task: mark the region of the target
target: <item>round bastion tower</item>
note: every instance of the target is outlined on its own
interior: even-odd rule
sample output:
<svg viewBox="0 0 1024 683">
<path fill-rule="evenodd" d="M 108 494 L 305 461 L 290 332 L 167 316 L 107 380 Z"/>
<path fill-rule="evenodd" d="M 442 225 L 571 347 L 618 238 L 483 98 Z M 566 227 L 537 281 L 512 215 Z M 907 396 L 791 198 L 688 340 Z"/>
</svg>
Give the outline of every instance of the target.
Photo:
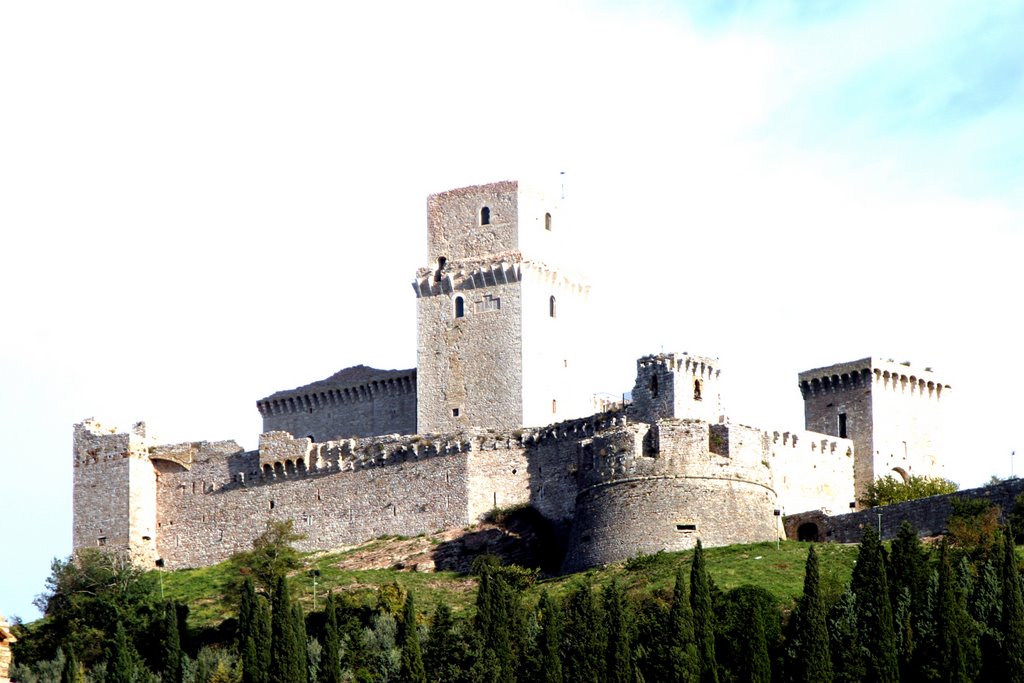
<svg viewBox="0 0 1024 683">
<path fill-rule="evenodd" d="M 758 429 L 725 423 L 720 414 L 717 359 L 676 353 L 646 356 L 638 360 L 637 378 L 628 423 L 581 442 L 577 476 L 579 489 L 565 570 L 576 571 L 645 553 L 693 548 L 698 538 L 720 545 L 772 540 L 780 533 L 774 511 L 779 504 L 767 458 L 764 433 Z"/>
</svg>

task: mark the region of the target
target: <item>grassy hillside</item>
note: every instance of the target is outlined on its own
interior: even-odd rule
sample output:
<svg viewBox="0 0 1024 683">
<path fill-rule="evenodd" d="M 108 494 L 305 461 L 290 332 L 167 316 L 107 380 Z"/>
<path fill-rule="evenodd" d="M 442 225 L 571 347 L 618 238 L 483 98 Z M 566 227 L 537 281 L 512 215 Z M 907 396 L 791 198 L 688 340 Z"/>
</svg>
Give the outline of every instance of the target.
<svg viewBox="0 0 1024 683">
<path fill-rule="evenodd" d="M 430 613 L 438 602 L 445 602 L 459 615 L 473 610 L 477 581 L 471 576 L 453 571 L 419 571 L 390 568 L 351 568 L 366 565 L 380 564 L 380 558 L 401 557 L 400 547 L 416 540 L 426 544 L 437 543 L 428 537 L 419 539 L 379 539 L 341 552 L 315 553 L 303 557 L 305 566 L 290 576 L 292 595 L 299 597 L 307 611 L 313 609 L 314 589 L 310 570 L 320 570 L 316 581 L 317 609 L 328 591 L 344 591 L 363 601 L 375 600 L 374 589 L 395 582 L 415 593 L 419 610 Z M 725 591 L 748 583 L 769 590 L 785 608 L 801 594 L 808 543 L 782 542 L 778 549 L 774 542 L 706 549 L 705 553 L 709 572 L 717 586 Z M 546 589 L 554 595 L 563 595 L 576 581 L 589 580 L 599 586 L 616 579 L 631 593 L 670 592 L 676 571 L 681 564 L 688 570 L 692 552 L 676 552 L 645 556 L 579 574 L 543 579 L 527 592 L 526 600 L 536 600 L 541 590 Z M 228 595 L 233 569 L 229 562 L 211 567 L 160 573 L 164 597 L 187 603 L 191 609 L 190 623 L 194 627 L 213 626 L 236 612 Z M 838 593 L 849 579 L 857 552 L 856 545 L 819 544 L 823 585 L 828 592 Z M 376 557 L 376 562 L 359 562 L 365 557 Z"/>
</svg>

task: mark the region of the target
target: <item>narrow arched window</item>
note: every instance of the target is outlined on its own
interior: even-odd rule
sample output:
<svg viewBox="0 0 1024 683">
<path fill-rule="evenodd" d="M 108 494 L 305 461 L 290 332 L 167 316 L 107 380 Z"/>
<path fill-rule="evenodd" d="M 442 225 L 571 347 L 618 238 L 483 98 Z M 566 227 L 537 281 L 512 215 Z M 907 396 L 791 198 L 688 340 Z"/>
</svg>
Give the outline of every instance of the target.
<svg viewBox="0 0 1024 683">
<path fill-rule="evenodd" d="M 657 375 L 652 375 L 650 381 L 649 386 L 650 392 L 652 397 L 657 397 L 659 389 L 658 383 L 658 379 Z"/>
<path fill-rule="evenodd" d="M 545 213 L 545 228 L 548 232 L 552 230 L 552 217 L 550 213 Z"/>
<path fill-rule="evenodd" d="M 485 206 L 481 208 L 480 215 L 480 225 L 486 225 L 490 224 L 491 213 L 490 208 Z"/>
<path fill-rule="evenodd" d="M 556 317 L 556 298 L 552 295 L 549 300 L 549 315 L 552 319 Z"/>
<path fill-rule="evenodd" d="M 455 298 L 455 317 L 458 318 L 464 317 L 465 310 L 464 309 L 464 301 L 463 297 L 459 296 Z"/>
<path fill-rule="evenodd" d="M 702 400 L 702 389 L 701 382 L 698 378 L 694 382 L 694 392 L 693 396 L 695 401 L 698 401 Z"/>
</svg>

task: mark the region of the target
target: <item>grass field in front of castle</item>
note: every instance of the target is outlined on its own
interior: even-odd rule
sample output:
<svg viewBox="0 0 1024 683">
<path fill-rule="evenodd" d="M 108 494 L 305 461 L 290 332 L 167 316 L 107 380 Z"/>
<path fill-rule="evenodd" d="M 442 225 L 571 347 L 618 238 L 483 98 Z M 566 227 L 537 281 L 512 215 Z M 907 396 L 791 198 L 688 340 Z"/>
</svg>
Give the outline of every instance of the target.
<svg viewBox="0 0 1024 683">
<path fill-rule="evenodd" d="M 392 569 L 341 570 L 337 565 L 348 555 L 366 548 L 365 544 L 359 548 L 337 553 L 312 553 L 303 557 L 304 566 L 289 577 L 292 595 L 300 600 L 307 612 L 314 608 L 314 590 L 312 570 L 319 570 L 315 590 L 316 609 L 321 609 L 328 591 L 344 591 L 359 601 L 374 602 L 376 588 L 396 582 L 404 589 L 414 591 L 420 611 L 430 614 L 439 602 L 445 602 L 457 614 L 468 614 L 473 610 L 477 583 L 474 577 L 449 571 L 427 572 Z M 778 545 L 772 542 L 705 549 L 708 571 L 718 588 L 725 591 L 747 584 L 763 588 L 772 593 L 783 607 L 789 609 L 802 592 L 805 562 L 809 544 L 785 540 Z M 579 581 L 589 581 L 600 587 L 616 579 L 629 593 L 639 594 L 671 591 L 677 570 L 682 567 L 688 578 L 692 551 L 658 553 L 571 575 L 540 579 L 525 595 L 526 601 L 536 601 L 544 588 L 555 596 L 562 596 Z M 190 626 L 210 627 L 235 614 L 236 608 L 228 594 L 234 568 L 229 561 L 209 567 L 161 573 L 161 589 L 164 597 L 188 604 L 190 608 Z M 857 545 L 818 544 L 823 589 L 830 594 L 838 594 L 849 580 L 857 553 Z M 389 539 L 378 539 L 369 543 L 387 545 Z"/>
</svg>

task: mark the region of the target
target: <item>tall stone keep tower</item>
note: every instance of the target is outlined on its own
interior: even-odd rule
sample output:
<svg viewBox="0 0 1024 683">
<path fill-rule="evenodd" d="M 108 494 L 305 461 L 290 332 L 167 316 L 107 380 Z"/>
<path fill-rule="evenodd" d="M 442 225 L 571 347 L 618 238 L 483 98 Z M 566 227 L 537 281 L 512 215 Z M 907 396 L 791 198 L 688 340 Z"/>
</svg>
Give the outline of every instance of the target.
<svg viewBox="0 0 1024 683">
<path fill-rule="evenodd" d="M 569 228 L 558 199 L 512 180 L 442 192 L 428 197 L 428 266 L 419 269 L 413 284 L 418 300 L 417 432 L 422 433 L 450 432 L 473 427 L 503 429 L 544 425 L 592 413 L 590 398 L 577 381 L 583 368 L 580 339 L 589 287 L 577 276 L 559 268 Z"/>
<path fill-rule="evenodd" d="M 806 430 L 852 439 L 854 446 L 854 467 L 855 493 L 858 505 L 871 481 L 889 474 L 906 479 L 910 476 L 944 476 L 944 433 L 952 387 L 935 378 L 930 369 L 917 370 L 908 365 L 872 358 L 859 360 L 806 371 L 799 374 L 799 384 L 804 401 Z"/>
</svg>

